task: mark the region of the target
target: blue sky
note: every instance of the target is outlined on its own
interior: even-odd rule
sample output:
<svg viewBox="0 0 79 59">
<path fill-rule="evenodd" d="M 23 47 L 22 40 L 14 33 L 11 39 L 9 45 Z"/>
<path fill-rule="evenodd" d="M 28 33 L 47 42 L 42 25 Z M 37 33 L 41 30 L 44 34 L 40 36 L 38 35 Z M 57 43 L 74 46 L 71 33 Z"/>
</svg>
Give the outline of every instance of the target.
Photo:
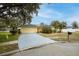
<svg viewBox="0 0 79 59">
<path fill-rule="evenodd" d="M 39 11 L 38 12 L 38 16 L 34 16 L 32 19 L 32 24 L 38 24 L 43 23 L 48 24 L 52 23 L 50 22 L 56 20 L 62 21 L 66 21 L 68 25 L 68 26 L 72 26 L 71 25 L 73 21 L 77 21 L 79 25 L 79 4 L 77 3 L 59 3 L 45 4 L 45 3 L 41 5 Z"/>
</svg>

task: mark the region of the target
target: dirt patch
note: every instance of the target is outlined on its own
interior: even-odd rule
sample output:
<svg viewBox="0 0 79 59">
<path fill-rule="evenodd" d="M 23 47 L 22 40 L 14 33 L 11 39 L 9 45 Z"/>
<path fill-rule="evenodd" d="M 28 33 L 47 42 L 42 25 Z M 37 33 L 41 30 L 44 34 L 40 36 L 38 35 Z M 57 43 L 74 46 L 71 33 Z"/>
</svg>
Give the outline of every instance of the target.
<svg viewBox="0 0 79 59">
<path fill-rule="evenodd" d="M 18 49 L 18 44 L 9 44 L 11 45 L 6 45 L 0 46 L 0 54 L 7 52 Z"/>
</svg>

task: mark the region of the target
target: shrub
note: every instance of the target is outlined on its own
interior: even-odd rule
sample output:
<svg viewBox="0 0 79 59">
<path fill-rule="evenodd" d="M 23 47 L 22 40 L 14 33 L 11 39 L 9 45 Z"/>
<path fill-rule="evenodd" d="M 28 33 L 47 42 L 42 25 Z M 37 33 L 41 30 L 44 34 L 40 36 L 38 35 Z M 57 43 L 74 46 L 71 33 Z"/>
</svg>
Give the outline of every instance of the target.
<svg viewBox="0 0 79 59">
<path fill-rule="evenodd" d="M 10 33 L 13 35 L 15 35 L 17 32 L 18 31 L 10 30 Z"/>
<path fill-rule="evenodd" d="M 52 32 L 55 33 L 56 33 L 56 29 L 53 29 Z"/>
<path fill-rule="evenodd" d="M 16 27 L 12 27 L 12 29 L 10 31 L 11 34 L 14 35 L 17 33 L 17 28 Z"/>
<path fill-rule="evenodd" d="M 50 26 L 46 25 L 45 24 L 42 28 L 42 31 L 40 32 L 45 33 L 49 33 L 47 34 L 52 33 L 52 30 Z"/>
</svg>

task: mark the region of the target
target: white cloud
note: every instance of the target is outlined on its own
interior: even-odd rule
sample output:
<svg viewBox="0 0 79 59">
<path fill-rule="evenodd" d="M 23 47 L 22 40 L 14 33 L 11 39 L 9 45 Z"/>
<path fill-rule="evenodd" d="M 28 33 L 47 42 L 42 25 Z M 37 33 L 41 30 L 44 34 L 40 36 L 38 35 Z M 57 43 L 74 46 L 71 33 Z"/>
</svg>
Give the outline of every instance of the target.
<svg viewBox="0 0 79 59">
<path fill-rule="evenodd" d="M 62 8 L 64 9 L 60 9 L 63 11 L 59 12 L 60 11 L 52 7 L 48 8 L 50 7 L 45 4 L 44 3 L 44 6 L 43 4 L 39 10 L 38 16 L 36 16 L 36 20 L 39 19 L 41 21 L 37 21 L 40 22 L 43 20 L 45 20 L 44 22 L 48 23 L 52 21 L 53 20 L 66 21 L 70 27 L 70 25 L 71 25 L 73 21 L 77 21 L 79 25 L 79 8 L 73 6 L 73 7 L 70 6 L 69 8 L 68 5 L 66 5 L 67 7 Z M 70 7 L 71 7 L 71 8 L 70 9 Z M 42 20 L 41 20 L 41 19 L 42 19 Z"/>
<path fill-rule="evenodd" d="M 55 10 L 51 9 L 49 9 L 45 10 L 39 11 L 38 15 L 39 17 L 48 18 L 62 18 L 63 16 L 63 14 Z"/>
<path fill-rule="evenodd" d="M 79 26 L 79 14 L 75 14 L 73 15 L 67 19 L 68 26 L 69 24 L 71 27 L 72 23 L 72 22 L 76 21 L 78 24 Z"/>
</svg>

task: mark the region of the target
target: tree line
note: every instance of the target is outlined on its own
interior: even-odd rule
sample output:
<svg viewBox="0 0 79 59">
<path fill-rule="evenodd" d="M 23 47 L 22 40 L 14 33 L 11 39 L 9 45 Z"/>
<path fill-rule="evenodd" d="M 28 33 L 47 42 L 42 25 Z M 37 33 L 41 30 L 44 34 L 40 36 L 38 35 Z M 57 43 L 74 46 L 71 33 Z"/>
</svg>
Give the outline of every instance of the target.
<svg viewBox="0 0 79 59">
<path fill-rule="evenodd" d="M 42 23 L 40 25 L 42 27 L 42 31 L 41 31 L 42 33 L 52 33 L 52 32 L 58 32 L 61 33 L 61 31 L 62 29 L 66 29 L 68 27 L 67 23 L 65 21 L 62 21 L 62 22 L 58 21 L 58 20 L 55 20 L 51 22 L 51 24 L 49 26 L 43 23 Z M 73 26 L 71 27 L 72 29 L 77 29 L 78 28 L 78 23 L 75 21 L 71 24 Z M 52 29 L 52 28 L 54 28 Z M 53 31 L 52 31 L 53 30 Z"/>
</svg>

